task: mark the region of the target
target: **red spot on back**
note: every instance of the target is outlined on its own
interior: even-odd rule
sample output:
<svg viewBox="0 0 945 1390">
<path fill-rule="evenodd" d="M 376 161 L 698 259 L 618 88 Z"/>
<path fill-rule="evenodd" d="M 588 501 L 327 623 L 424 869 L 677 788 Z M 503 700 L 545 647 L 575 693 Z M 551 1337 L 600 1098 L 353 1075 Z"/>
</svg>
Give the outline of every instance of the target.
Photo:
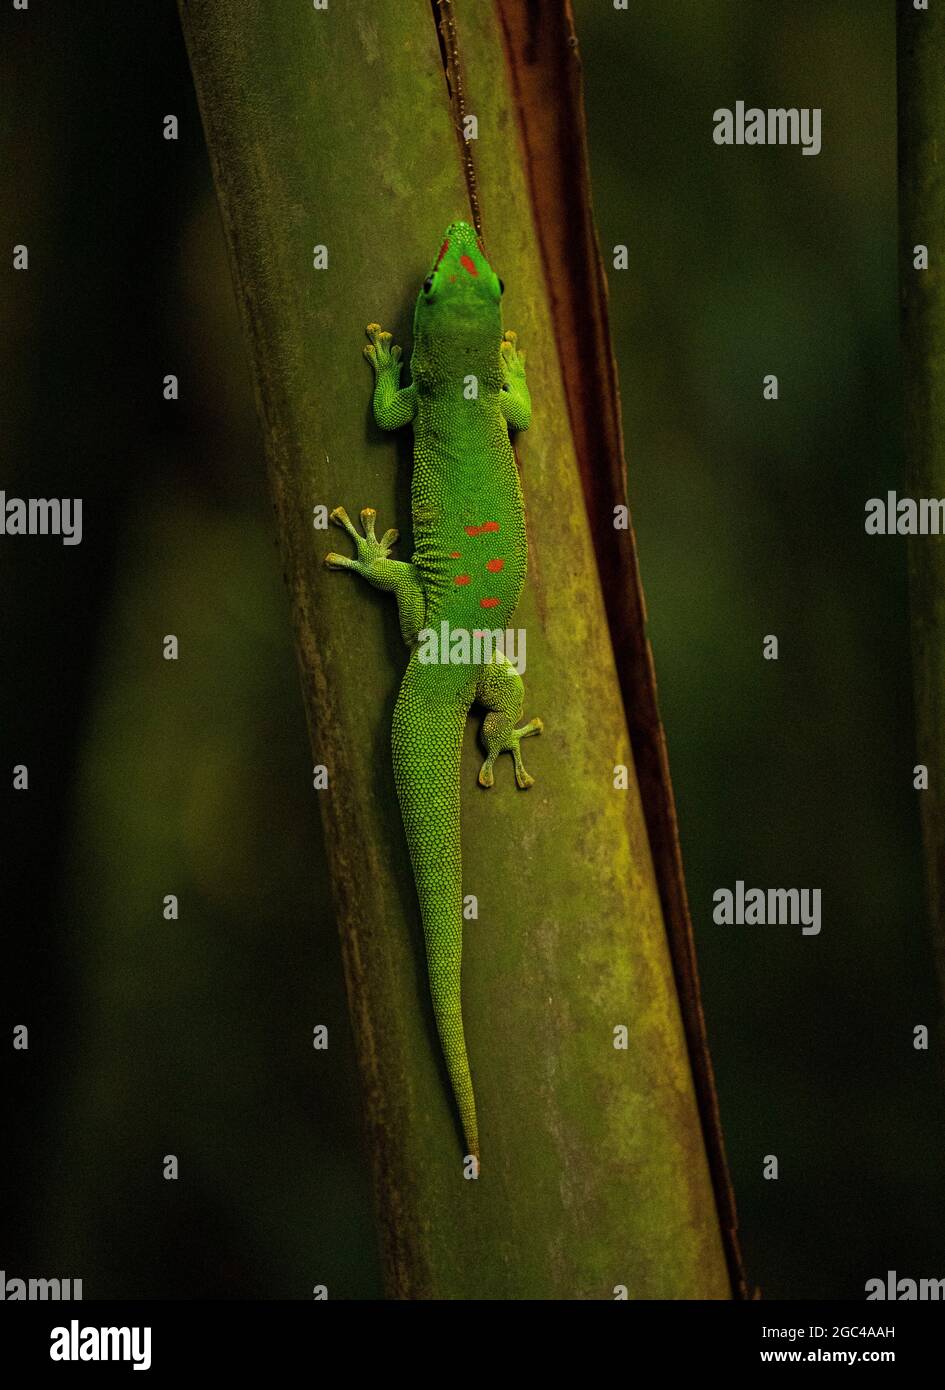
<svg viewBox="0 0 945 1390">
<path fill-rule="evenodd" d="M 467 585 L 470 581 L 470 576 L 467 574 L 462 574 L 454 577 L 454 583 L 458 585 Z"/>
<path fill-rule="evenodd" d="M 434 269 L 438 267 L 449 248 L 449 244 L 448 239 L 444 239 L 438 254 Z"/>
<path fill-rule="evenodd" d="M 480 532 L 480 528 L 477 526 L 468 526 L 464 528 L 467 535 L 472 537 L 477 536 Z"/>
<path fill-rule="evenodd" d="M 469 255 L 465 253 L 460 258 L 460 263 L 466 271 L 475 277 L 478 277 L 478 270 Z"/>
<path fill-rule="evenodd" d="M 493 558 L 487 562 L 486 567 L 489 572 L 496 573 L 500 572 L 504 567 L 504 560 L 501 558 Z"/>
<path fill-rule="evenodd" d="M 491 596 L 490 598 L 480 598 L 480 605 L 484 608 L 492 608 L 499 605 L 500 599 Z"/>
<path fill-rule="evenodd" d="M 450 558 L 461 558 L 461 552 L 450 552 Z"/>
<path fill-rule="evenodd" d="M 483 532 L 498 532 L 500 528 L 498 523 L 493 521 L 487 521 L 481 525 L 480 530 Z"/>
</svg>

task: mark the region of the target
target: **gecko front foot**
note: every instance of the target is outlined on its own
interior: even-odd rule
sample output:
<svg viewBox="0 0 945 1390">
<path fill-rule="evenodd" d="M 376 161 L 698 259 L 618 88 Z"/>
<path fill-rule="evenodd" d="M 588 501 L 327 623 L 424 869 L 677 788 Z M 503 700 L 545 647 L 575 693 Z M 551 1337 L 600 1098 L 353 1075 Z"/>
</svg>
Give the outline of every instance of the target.
<svg viewBox="0 0 945 1390">
<path fill-rule="evenodd" d="M 355 543 L 357 559 L 351 559 L 333 552 L 326 555 L 323 563 L 330 569 L 352 569 L 371 581 L 378 566 L 389 559 L 391 549 L 400 534 L 392 527 L 378 540 L 375 534 L 376 511 L 372 508 L 363 508 L 360 514 L 364 535 L 358 533 L 344 507 L 336 507 L 330 515 L 330 520 L 346 531 Z"/>
<path fill-rule="evenodd" d="M 413 420 L 417 409 L 417 392 L 415 384 L 401 388 L 401 348 L 393 343 L 391 333 L 384 330 L 375 322 L 365 328 L 371 342 L 363 347 L 364 356 L 371 362 L 375 377 L 375 387 L 373 399 L 373 413 L 378 427 L 387 430 L 397 429 Z"/>
<path fill-rule="evenodd" d="M 517 344 L 517 334 L 512 330 L 507 330 L 500 345 L 500 350 L 503 364 L 507 378 L 517 378 L 524 381 L 525 377 L 525 365 L 526 355 L 524 351 L 519 351 Z"/>
<path fill-rule="evenodd" d="M 378 323 L 372 323 L 366 326 L 366 332 L 371 341 L 363 349 L 364 354 L 372 364 L 376 372 L 380 373 L 391 368 L 400 362 L 402 350 L 398 345 L 393 344 L 391 333 L 382 329 Z"/>
<path fill-rule="evenodd" d="M 525 353 L 518 350 L 516 332 L 507 330 L 500 344 L 500 353 L 505 378 L 500 394 L 501 407 L 507 423 L 515 430 L 524 430 L 528 428 L 531 420 L 531 402 L 525 374 Z"/>
</svg>

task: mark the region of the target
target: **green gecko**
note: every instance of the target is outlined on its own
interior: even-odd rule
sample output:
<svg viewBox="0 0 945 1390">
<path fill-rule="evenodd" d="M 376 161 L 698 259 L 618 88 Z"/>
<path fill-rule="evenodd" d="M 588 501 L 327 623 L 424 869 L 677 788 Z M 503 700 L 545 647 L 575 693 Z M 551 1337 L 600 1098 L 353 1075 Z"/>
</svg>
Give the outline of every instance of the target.
<svg viewBox="0 0 945 1390">
<path fill-rule="evenodd" d="M 530 426 L 531 402 L 515 333 L 502 331 L 502 282 L 493 271 L 472 226 L 456 220 L 449 227 L 416 301 L 410 386 L 400 387 L 401 350 L 378 324 L 368 324 L 365 352 L 375 371 L 373 410 L 378 427 L 391 430 L 413 423 L 412 513 L 415 549 L 409 563 L 389 558 L 398 533 L 393 529 L 376 539 L 374 509 L 362 510 L 363 537 L 340 506 L 331 517 L 354 541 L 357 559 L 327 554 L 327 566 L 355 571 L 376 588 L 396 595 L 402 636 L 411 653 L 393 714 L 392 745 L 394 776 L 421 909 L 434 1014 L 469 1154 L 480 1158 L 477 1116 L 461 1012 L 462 874 L 460 838 L 460 753 L 466 719 L 474 700 L 486 709 L 481 735 L 486 755 L 477 778 L 482 788 L 494 785 L 493 764 L 502 751 L 511 753 L 519 789 L 533 785 L 520 755 L 520 740 L 543 731 L 540 718 L 516 728 L 525 699 L 521 676 L 500 651 L 478 664 L 436 664 L 421 659 L 420 636 L 425 629 L 475 632 L 485 626 L 507 629 L 526 577 L 527 547 L 523 497 L 509 432 Z"/>
</svg>

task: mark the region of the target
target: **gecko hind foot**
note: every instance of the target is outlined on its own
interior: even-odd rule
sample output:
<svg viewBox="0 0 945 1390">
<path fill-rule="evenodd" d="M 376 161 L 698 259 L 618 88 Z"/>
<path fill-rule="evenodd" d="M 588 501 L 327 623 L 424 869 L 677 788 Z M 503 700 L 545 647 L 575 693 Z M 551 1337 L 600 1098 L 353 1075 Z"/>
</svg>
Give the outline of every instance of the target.
<svg viewBox="0 0 945 1390">
<path fill-rule="evenodd" d="M 483 736 L 488 751 L 480 769 L 478 779 L 480 785 L 488 789 L 494 785 L 493 765 L 496 757 L 503 752 L 509 752 L 513 755 L 516 783 L 520 789 L 527 789 L 533 785 L 535 779 L 526 771 L 521 757 L 520 742 L 524 738 L 540 734 L 543 730 L 543 721 L 539 718 L 532 719 L 527 725 L 507 732 L 496 746 L 489 723 L 491 716 L 487 716 L 483 726 Z"/>
<path fill-rule="evenodd" d="M 333 552 L 326 555 L 323 562 L 331 569 L 350 569 L 367 576 L 378 562 L 389 558 L 391 548 L 398 539 L 399 533 L 391 527 L 379 540 L 375 533 L 376 510 L 372 508 L 363 508 L 360 514 L 364 535 L 358 533 L 344 507 L 337 507 L 330 514 L 331 521 L 346 531 L 355 543 L 357 559 L 351 559 Z"/>
</svg>

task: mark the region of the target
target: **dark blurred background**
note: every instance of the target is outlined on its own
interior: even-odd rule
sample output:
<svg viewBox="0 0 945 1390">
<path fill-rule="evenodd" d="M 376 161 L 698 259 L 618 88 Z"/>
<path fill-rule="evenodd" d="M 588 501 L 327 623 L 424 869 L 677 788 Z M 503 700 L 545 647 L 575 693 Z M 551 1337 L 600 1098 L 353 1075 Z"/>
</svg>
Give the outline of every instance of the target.
<svg viewBox="0 0 945 1390">
<path fill-rule="evenodd" d="M 380 1288 L 353 1060 L 302 708 L 249 375 L 175 6 L 162 0 L 100 0 L 4 9 L 0 63 L 2 245 L 29 244 L 30 272 L 5 274 L 0 394 L 7 495 L 84 497 L 83 544 L 0 538 L 0 716 L 4 754 L 4 1029 L 29 1025 L 29 1052 L 8 1051 L 0 1264 L 11 1275 L 83 1278 L 85 1297 L 305 1297 L 322 1282 L 334 1297 L 377 1297 Z M 864 536 L 864 500 L 902 486 L 897 349 L 894 12 L 883 0 L 638 3 L 622 14 L 607 0 L 574 0 L 586 80 L 594 194 L 602 247 L 629 246 L 630 270 L 610 273 L 612 322 L 622 387 L 631 493 L 680 818 L 708 1024 L 750 1278 L 770 1297 L 861 1297 L 867 1277 L 945 1273 L 939 1009 L 924 914 L 915 799 L 904 541 Z M 823 888 L 823 932 L 713 925 L 712 892 L 741 878 L 751 885 Z M 715 147 L 712 111 L 746 103 L 823 108 L 823 150 Z M 11 791 L 13 764 L 29 764 L 30 792 Z M 929 1053 L 911 1046 L 916 1023 L 933 1028 Z M 761 399 L 765 374 L 779 375 L 780 400 Z M 767 633 L 780 637 L 780 660 L 761 660 Z M 165 374 L 179 375 L 180 400 L 163 401 Z M 312 1049 L 315 1024 L 329 1025 L 329 1051 Z M 161 138 L 165 114 L 180 118 L 178 142 Z M 178 662 L 161 658 L 166 633 L 180 639 Z M 780 1180 L 762 1180 L 766 1154 L 779 1156 Z M 161 1177 L 167 1153 L 181 1161 L 176 1184 Z M 169 893 L 179 895 L 179 920 L 162 916 Z"/>
</svg>

